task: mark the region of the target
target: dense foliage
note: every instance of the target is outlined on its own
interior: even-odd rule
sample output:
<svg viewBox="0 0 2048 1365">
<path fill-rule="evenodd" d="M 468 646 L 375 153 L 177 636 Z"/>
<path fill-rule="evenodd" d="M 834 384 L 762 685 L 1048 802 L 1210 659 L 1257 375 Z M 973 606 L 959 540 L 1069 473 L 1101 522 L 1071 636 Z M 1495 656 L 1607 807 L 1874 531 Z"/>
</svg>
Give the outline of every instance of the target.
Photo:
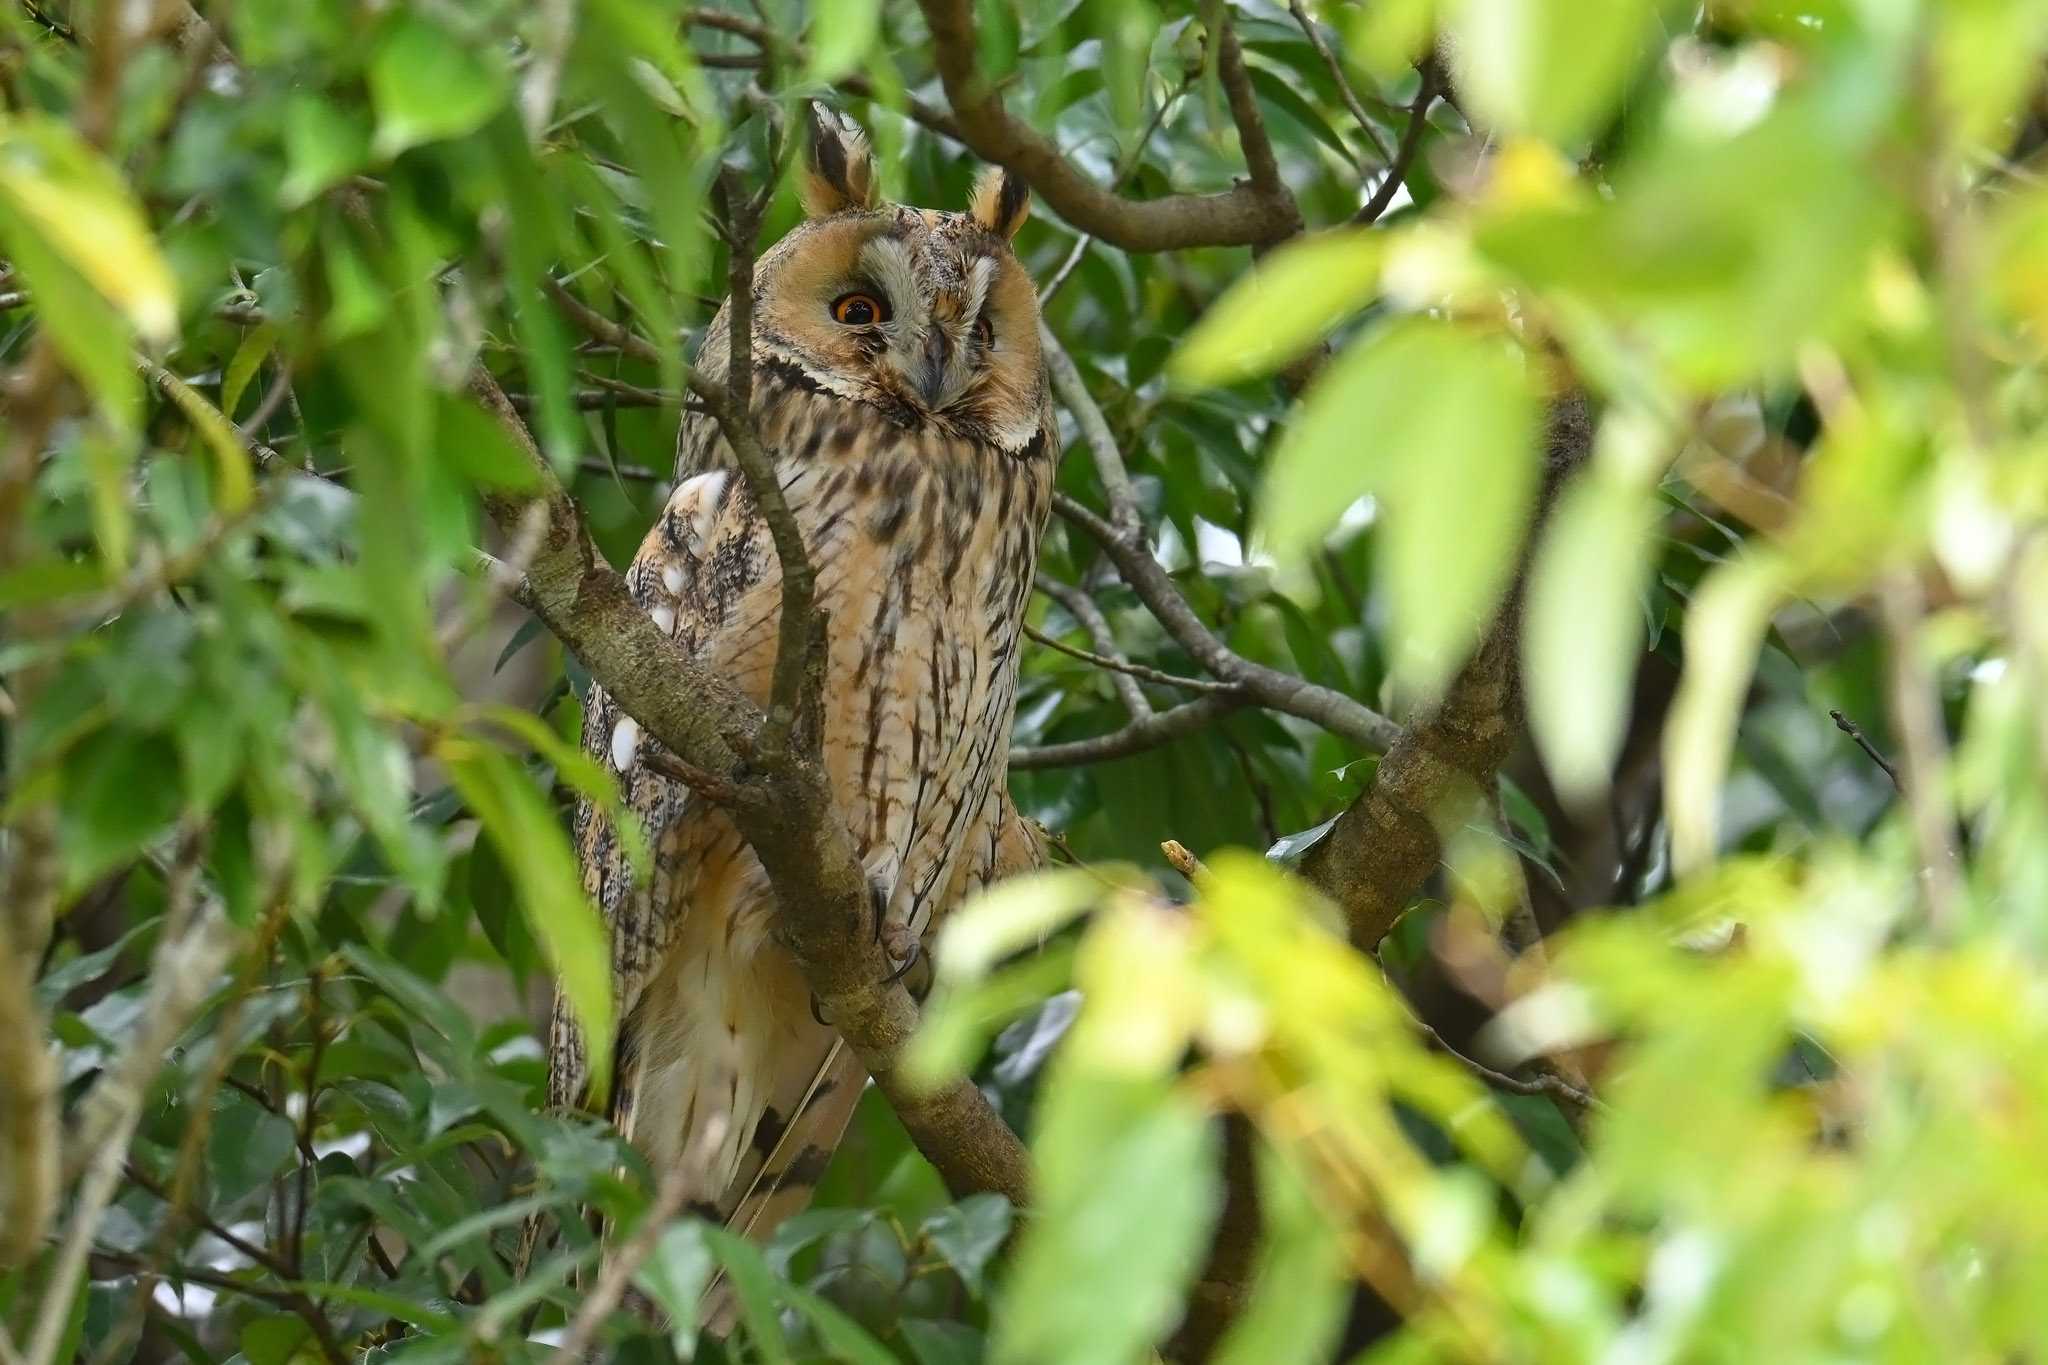
<svg viewBox="0 0 2048 1365">
<path fill-rule="evenodd" d="M 724 11 L 637 1 L 13 0 L 0 15 L 0 741 L 0 1362 L 546 1359 L 565 1338 L 618 1359 L 1130 1362 L 1154 1348 L 1230 1361 L 2019 1360 L 2048 1340 L 2048 921 L 2048 445 L 2048 116 L 2039 0 L 1201 0 L 772 0 Z M 815 1205 L 760 1249 L 688 1217 L 635 1233 L 659 1182 L 601 1122 L 545 1110 L 539 1021 L 557 981 L 594 1035 L 611 1028 L 603 932 L 581 893 L 565 811 L 613 793 L 578 745 L 585 667 L 503 593 L 546 525 L 485 515 L 545 482 L 481 391 L 502 387 L 613 565 L 625 562 L 663 499 L 693 339 L 727 291 L 717 179 L 769 191 L 762 243 L 793 224 L 803 100 L 821 98 L 866 124 L 891 198 L 960 207 L 990 133 L 988 91 L 1058 153 L 1010 149 L 1042 195 L 1018 242 L 1077 381 L 1059 386 L 1067 450 L 1018 708 L 1011 789 L 1070 865 L 994 891 L 948 930 L 913 1069 L 974 1077 L 1035 1158 L 1032 1206 L 949 1192 L 872 1089 Z M 1473 769 L 1419 738 L 1431 717 L 1514 750 Z M 728 1340 L 699 1339 L 696 1302 L 720 1274 L 743 1309 Z M 521 1225 L 556 1214 L 563 1242 L 516 1278 Z M 623 1305 L 585 1208 L 634 1251 Z M 1139 218 L 1073 190 L 1072 176 L 1178 213 Z M 1424 847 L 1423 885 L 1371 857 Z"/>
</svg>

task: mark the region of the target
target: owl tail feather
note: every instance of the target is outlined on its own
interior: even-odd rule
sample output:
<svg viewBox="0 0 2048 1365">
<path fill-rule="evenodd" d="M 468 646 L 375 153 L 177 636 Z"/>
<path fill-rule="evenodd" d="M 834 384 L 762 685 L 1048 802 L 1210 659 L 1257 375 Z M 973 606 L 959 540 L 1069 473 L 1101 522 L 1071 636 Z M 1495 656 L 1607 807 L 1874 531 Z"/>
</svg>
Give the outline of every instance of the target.
<svg viewBox="0 0 2048 1365">
<path fill-rule="evenodd" d="M 857 1057 L 835 1033 L 801 1087 L 775 1085 L 778 1098 L 794 1090 L 784 1121 L 782 1105 L 771 1105 L 755 1123 L 747 1158 L 721 1205 L 729 1210 L 724 1220 L 726 1229 L 763 1246 L 782 1222 L 806 1208 L 849 1123 L 868 1076 Z M 737 1305 L 722 1272 L 707 1289 L 700 1316 L 707 1330 L 721 1337 L 728 1334 L 737 1316 Z M 785 1063 L 784 1076 L 793 1079 L 801 1072 Z"/>
</svg>

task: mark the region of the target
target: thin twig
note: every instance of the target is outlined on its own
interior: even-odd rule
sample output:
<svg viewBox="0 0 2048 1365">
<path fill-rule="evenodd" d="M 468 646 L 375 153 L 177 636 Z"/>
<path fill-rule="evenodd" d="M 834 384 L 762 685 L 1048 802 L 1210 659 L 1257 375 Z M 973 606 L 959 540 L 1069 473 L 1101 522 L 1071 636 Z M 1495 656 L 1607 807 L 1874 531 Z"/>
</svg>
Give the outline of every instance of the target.
<svg viewBox="0 0 2048 1365">
<path fill-rule="evenodd" d="M 1420 68 L 1420 85 L 1415 99 L 1409 107 L 1409 120 L 1400 143 L 1380 185 L 1353 217 L 1352 224 L 1360 226 L 1372 224 L 1386 211 L 1405 182 L 1427 125 L 1426 113 L 1442 87 L 1435 61 L 1425 61 Z"/>
<path fill-rule="evenodd" d="M 653 1202 L 630 1238 L 607 1258 L 592 1290 L 579 1307 L 551 1361 L 551 1365 L 582 1365 L 600 1327 L 622 1298 L 637 1271 L 654 1252 L 662 1233 L 688 1200 L 693 1173 L 681 1164 L 664 1174 Z"/>
<path fill-rule="evenodd" d="M 1153 709 L 1136 680 L 1124 667 L 1129 662 L 1120 651 L 1108 620 L 1085 590 L 1059 582 L 1041 571 L 1035 577 L 1035 587 L 1067 611 L 1087 631 L 1101 658 L 1113 661 L 1112 682 L 1129 718 L 1136 719 L 1148 715 Z M 1039 639 L 1039 633 L 1032 633 L 1032 638 Z"/>
<path fill-rule="evenodd" d="M 1341 62 L 1300 0 L 1288 0 L 1288 8 L 1310 43 L 1324 63 L 1343 102 L 1362 132 L 1372 144 L 1383 164 L 1391 164 L 1395 157 L 1368 116 Z"/>
<path fill-rule="evenodd" d="M 1868 758 L 1885 773 L 1897 793 L 1904 794 L 1905 788 L 1898 771 L 1876 746 L 1859 724 L 1850 718 L 1841 709 L 1831 709 L 1828 713 L 1840 731 L 1852 739 Z"/>
<path fill-rule="evenodd" d="M 1213 676 L 1241 687 L 1245 697 L 1258 705 L 1308 720 L 1369 750 L 1384 751 L 1401 733 L 1401 727 L 1347 695 L 1247 659 L 1230 650 L 1196 614 L 1143 540 L 1123 536 L 1104 518 L 1066 494 L 1054 492 L 1053 509 L 1100 545 L 1125 581 L 1170 634 Z"/>
<path fill-rule="evenodd" d="M 1129 536 L 1137 533 L 1141 522 L 1136 494 L 1119 447 L 1099 405 L 1095 403 L 1074 363 L 1050 328 L 1040 322 L 1040 337 L 1045 367 L 1055 393 L 1074 418 L 1095 465 L 1116 529 Z"/>
<path fill-rule="evenodd" d="M 1126 199 L 1091 179 L 1062 154 L 1056 144 L 1005 109 L 1001 93 L 985 74 L 973 0 L 918 0 L 929 27 L 938 72 L 964 143 L 980 156 L 1019 173 L 1054 212 L 1077 229 L 1128 251 L 1159 251 L 1206 245 L 1247 245 L 1277 241 L 1300 229 L 1300 214 L 1291 194 L 1257 165 L 1252 179 L 1215 194 L 1177 194 L 1142 200 Z M 1264 140 L 1263 129 L 1239 123 L 1249 164 Z M 1242 113 L 1241 101 L 1232 99 L 1233 115 Z"/>
<path fill-rule="evenodd" d="M 1419 1017 L 1413 1017 L 1413 1024 L 1420 1032 L 1491 1087 L 1526 1096 L 1546 1095 L 1560 1100 L 1580 1111 L 1596 1110 L 1604 1107 L 1596 1097 L 1549 1071 L 1526 1079 L 1493 1069 L 1452 1047 L 1435 1028 Z"/>
<path fill-rule="evenodd" d="M 1903 742 L 1904 773 L 1899 785 L 1912 818 L 1929 906 L 1930 927 L 1937 936 L 1944 936 L 1956 927 L 1965 894 L 1954 837 L 1954 815 L 1943 780 L 1948 770 L 1947 743 L 1936 680 L 1921 653 L 1923 598 L 1918 581 L 1907 572 L 1898 572 L 1881 585 L 1877 595 L 1888 640 L 1889 687 L 1894 723 Z"/>
<path fill-rule="evenodd" d="M 1013 749 L 1008 760 L 1011 771 L 1085 765 L 1140 753 L 1191 735 L 1250 703 L 1248 697 L 1238 692 L 1215 694 L 1148 715 L 1110 733 L 1082 740 Z"/>
<path fill-rule="evenodd" d="M 1119 657 L 1102 654 L 1072 646 L 1045 632 L 1026 624 L 1023 630 L 1027 637 L 1044 646 L 1123 677 L 1138 679 L 1176 688 L 1207 693 L 1236 693 L 1239 689 L 1236 684 L 1173 674 Z M 1153 713 L 1148 703 L 1134 713 L 1140 716 Z"/>
</svg>

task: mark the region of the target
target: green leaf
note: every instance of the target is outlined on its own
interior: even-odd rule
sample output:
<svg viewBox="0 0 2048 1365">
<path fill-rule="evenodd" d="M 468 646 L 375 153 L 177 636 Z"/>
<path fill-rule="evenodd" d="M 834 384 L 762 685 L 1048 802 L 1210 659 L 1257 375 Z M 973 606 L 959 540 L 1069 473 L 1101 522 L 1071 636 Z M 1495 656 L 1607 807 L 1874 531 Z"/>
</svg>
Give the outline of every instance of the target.
<svg viewBox="0 0 2048 1365">
<path fill-rule="evenodd" d="M 1342 229 L 1301 238 L 1270 253 L 1205 312 L 1169 363 L 1169 374 L 1177 383 L 1189 385 L 1225 383 L 1274 371 L 1315 344 L 1330 328 L 1371 300 L 1378 288 L 1385 236 L 1379 233 Z"/>
<path fill-rule="evenodd" d="M 66 760 L 58 822 L 69 887 L 80 888 L 170 828 L 181 805 L 176 751 L 167 738 L 119 727 L 103 728 L 82 741 Z"/>
<path fill-rule="evenodd" d="M 925 1221 L 920 1232 L 975 1295 L 981 1295 L 983 1272 L 1009 1235 L 1014 1215 L 1008 1200 L 999 1194 L 977 1194 L 935 1213 Z"/>
<path fill-rule="evenodd" d="M 823 84 L 838 80 L 858 68 L 865 59 L 877 36 L 880 18 L 880 0 L 833 0 L 812 9 L 813 21 L 810 37 L 810 57 L 806 78 L 809 82 Z"/>
<path fill-rule="evenodd" d="M 485 58 L 483 45 L 459 39 L 440 26 L 408 10 L 400 12 L 385 31 L 369 67 L 368 80 L 378 119 L 374 144 L 377 155 L 388 158 L 417 145 L 473 133 L 490 120 L 506 99 L 507 86 L 500 69 Z"/>
<path fill-rule="evenodd" d="M 1526 132 L 1564 144 L 1577 143 L 1600 129 L 1629 79 L 1648 54 L 1656 13 L 1655 0 L 1453 0 L 1449 7 L 1447 48 L 1458 72 L 1457 87 L 1487 123 L 1504 131 Z"/>
<path fill-rule="evenodd" d="M 478 487 L 495 490 L 529 491 L 539 487 L 539 472 L 500 421 L 484 412 L 474 403 L 452 395 L 442 395 L 436 426 L 436 444 L 449 466 Z"/>
<path fill-rule="evenodd" d="M 159 384 L 199 434 L 214 457 L 218 478 L 218 496 L 224 512 L 234 513 L 247 506 L 254 490 L 249 454 L 240 434 L 222 413 L 170 371 L 159 369 L 156 376 Z"/>
<path fill-rule="evenodd" d="M 222 1206 L 233 1205 L 271 1180 L 284 1165 L 295 1149 L 295 1137 L 291 1122 L 232 1090 L 221 1091 L 207 1145 L 207 1164 L 214 1202 Z"/>
<path fill-rule="evenodd" d="M 436 747 L 436 755 L 447 767 L 453 784 L 480 819 L 499 854 L 513 873 L 521 904 L 536 939 L 541 943 L 583 1034 L 593 1096 L 602 1097 L 608 1084 L 615 1025 L 612 996 L 610 944 L 604 928 L 584 893 L 575 858 L 552 811 L 525 773 L 501 752 L 468 739 L 449 738 Z"/>
<path fill-rule="evenodd" d="M 1534 443 L 1539 407 L 1523 360 L 1509 343 L 1454 324 L 1417 319 L 1396 323 L 1354 343 L 1318 379 L 1272 458 L 1260 504 L 1260 523 L 1268 548 L 1284 562 L 1300 562 L 1354 499 L 1370 492 L 1380 501 L 1384 524 L 1380 549 L 1392 599 L 1397 676 L 1424 694 L 1434 694 L 1483 631 L 1508 577 L 1529 515 L 1539 471 Z"/>
<path fill-rule="evenodd" d="M 278 1313 L 252 1318 L 242 1329 L 239 1342 L 243 1354 L 251 1365 L 289 1365 L 299 1348 L 309 1342 L 311 1333 L 304 1320 L 292 1314 Z"/>
<path fill-rule="evenodd" d="M 353 108 L 317 94 L 303 91 L 295 92 L 285 111 L 284 140 L 289 170 L 277 191 L 280 202 L 289 209 L 303 205 L 364 167 L 371 160 L 371 134 L 361 114 Z"/>
<path fill-rule="evenodd" d="M 10 253 L 19 252 L 21 238 L 30 238 L 83 277 L 148 341 L 167 342 L 177 331 L 177 284 L 142 213 L 115 170 L 68 125 L 40 115 L 17 115 L 0 120 L 0 205 L 5 205 Z M 34 287 L 42 288 L 31 272 L 25 271 Z"/>
<path fill-rule="evenodd" d="M 698 1330 L 699 1303 L 718 1265 L 705 1236 L 704 1222 L 694 1218 L 675 1221 L 663 1230 L 653 1252 L 635 1276 L 635 1282 L 667 1315 L 671 1339 L 678 1358 L 686 1360 L 693 1358 Z"/>
<path fill-rule="evenodd" d="M 221 389 L 220 407 L 223 414 L 232 420 L 242 397 L 264 361 L 274 349 L 280 337 L 280 330 L 276 323 L 266 322 L 249 330 L 242 338 L 224 373 Z"/>
<path fill-rule="evenodd" d="M 1199 1264 L 1216 1204 L 1216 1158 L 1209 1119 L 1192 1101 L 1162 1086 L 1144 1085 L 1137 1100 L 1125 1084 L 1070 1073 L 1048 1094 L 1039 1149 L 1060 1145 L 1065 1159 L 1042 1161 L 1042 1198 L 1020 1242 L 989 1356 L 996 1365 L 1057 1361 L 1064 1365 L 1126 1365 L 1174 1323 L 1183 1289 Z"/>
<path fill-rule="evenodd" d="M 899 1320 L 897 1326 L 917 1365 L 979 1365 L 985 1359 L 985 1347 L 981 1333 L 963 1323 L 906 1317 Z"/>
<path fill-rule="evenodd" d="M 1719 806 L 1735 729 L 1771 612 L 1783 597 L 1782 562 L 1772 553 L 1755 553 L 1721 566 L 1700 584 L 1688 612 L 1684 671 L 1664 735 L 1665 801 L 1670 823 L 1672 862 L 1682 872 L 1704 867 L 1717 853 Z"/>
<path fill-rule="evenodd" d="M 1632 680 L 1645 633 L 1639 598 L 1651 563 L 1657 510 L 1649 493 L 1598 465 L 1566 489 L 1559 499 L 1531 569 L 1523 644 L 1523 670 L 1533 734 L 1553 782 L 1566 801 L 1582 806 L 1604 794 L 1627 725 Z"/>
<path fill-rule="evenodd" d="M 1249 1299 L 1212 1357 L 1217 1365 L 1264 1365 L 1268 1362 L 1325 1360 L 1343 1324 L 1350 1290 L 1346 1254 L 1335 1222 L 1292 1159 L 1263 1143 L 1257 1148 L 1260 1243 Z"/>
</svg>

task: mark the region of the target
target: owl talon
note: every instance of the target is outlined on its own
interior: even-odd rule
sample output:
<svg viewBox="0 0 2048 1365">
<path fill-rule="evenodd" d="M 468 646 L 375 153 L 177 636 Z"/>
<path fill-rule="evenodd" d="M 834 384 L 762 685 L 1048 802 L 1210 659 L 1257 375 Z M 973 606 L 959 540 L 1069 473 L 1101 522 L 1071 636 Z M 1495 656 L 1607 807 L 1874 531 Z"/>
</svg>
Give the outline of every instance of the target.
<svg viewBox="0 0 2048 1365">
<path fill-rule="evenodd" d="M 892 985 L 902 980 L 917 964 L 921 956 L 921 945 L 913 938 L 910 943 L 908 954 L 901 963 L 885 980 L 884 985 Z"/>
<path fill-rule="evenodd" d="M 809 1012 L 815 1023 L 822 1027 L 831 1027 L 830 1023 L 825 1017 L 815 992 L 809 992 L 808 997 Z"/>
<path fill-rule="evenodd" d="M 880 878 L 870 879 L 869 888 L 871 905 L 874 917 L 873 934 L 877 944 L 882 941 L 891 895 L 890 889 Z"/>
</svg>

